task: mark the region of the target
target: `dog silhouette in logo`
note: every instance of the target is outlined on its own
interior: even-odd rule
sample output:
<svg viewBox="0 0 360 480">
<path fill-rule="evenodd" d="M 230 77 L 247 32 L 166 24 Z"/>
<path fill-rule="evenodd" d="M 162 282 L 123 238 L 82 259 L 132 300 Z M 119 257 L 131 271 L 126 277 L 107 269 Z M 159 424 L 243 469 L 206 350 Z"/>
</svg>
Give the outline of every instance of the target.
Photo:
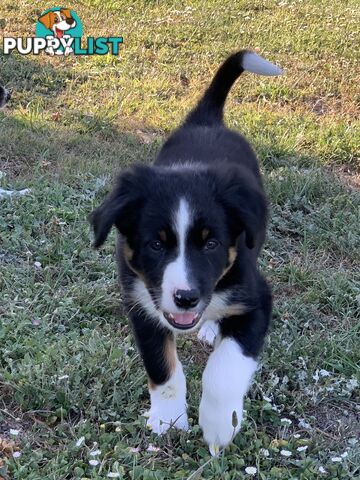
<svg viewBox="0 0 360 480">
<path fill-rule="evenodd" d="M 75 27 L 76 25 L 76 20 L 72 17 L 70 9 L 62 8 L 57 11 L 50 11 L 44 14 L 38 19 L 46 28 L 52 32 L 52 35 L 49 35 L 45 38 L 70 38 L 70 35 L 65 34 L 66 31 Z M 55 53 L 59 55 L 63 54 L 67 55 L 74 51 L 71 47 L 66 47 L 64 52 L 58 49 L 54 53 L 54 49 L 52 47 L 48 47 L 45 51 L 51 55 Z"/>
</svg>

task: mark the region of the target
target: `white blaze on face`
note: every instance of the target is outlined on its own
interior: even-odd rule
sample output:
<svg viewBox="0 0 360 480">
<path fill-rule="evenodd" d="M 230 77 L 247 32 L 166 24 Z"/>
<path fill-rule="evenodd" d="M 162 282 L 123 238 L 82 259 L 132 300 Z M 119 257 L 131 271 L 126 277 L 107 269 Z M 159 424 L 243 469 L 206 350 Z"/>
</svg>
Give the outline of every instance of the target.
<svg viewBox="0 0 360 480">
<path fill-rule="evenodd" d="M 65 31 L 70 29 L 74 27 L 76 22 L 74 21 L 70 26 L 66 21 L 66 19 L 64 20 L 61 15 L 60 11 L 56 11 L 53 13 L 55 13 L 58 19 L 58 23 L 54 24 L 53 29 L 55 35 L 60 32 L 57 31 Z"/>
<path fill-rule="evenodd" d="M 191 287 L 189 283 L 188 276 L 186 269 L 186 258 L 185 251 L 187 232 L 188 232 L 191 220 L 191 215 L 188 203 L 183 197 L 179 203 L 178 208 L 174 216 L 173 230 L 176 235 L 177 239 L 178 256 L 175 260 L 168 264 L 164 271 L 161 289 L 162 292 L 161 305 L 162 310 L 169 312 L 177 312 L 179 311 L 174 302 L 174 292 L 179 289 L 184 290 L 189 290 Z"/>
</svg>

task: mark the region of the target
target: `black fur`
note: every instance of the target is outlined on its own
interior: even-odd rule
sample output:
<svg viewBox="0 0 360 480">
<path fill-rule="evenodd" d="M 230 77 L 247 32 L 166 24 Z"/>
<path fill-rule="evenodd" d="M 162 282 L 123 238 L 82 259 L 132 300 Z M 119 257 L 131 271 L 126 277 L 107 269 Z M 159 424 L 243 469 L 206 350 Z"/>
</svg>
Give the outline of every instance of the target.
<svg viewBox="0 0 360 480">
<path fill-rule="evenodd" d="M 11 92 L 0 85 L 0 108 L 1 108 L 10 100 L 11 96 Z"/>
<path fill-rule="evenodd" d="M 112 226 L 116 226 L 121 235 L 118 247 L 120 274 L 125 300 L 148 374 L 157 383 L 167 378 L 158 361 L 167 333 L 152 314 L 140 305 L 135 305 L 132 296 L 135 283 L 140 277 L 150 294 L 154 304 L 158 309 L 162 275 L 165 268 L 178 254 L 176 238 L 170 227 L 172 214 L 181 197 L 185 197 L 192 209 L 195 220 L 187 241 L 187 260 L 194 287 L 199 290 L 205 308 L 214 293 L 228 292 L 228 303 L 245 305 L 245 313 L 221 319 L 220 325 L 222 336 L 231 336 L 239 342 L 246 354 L 256 357 L 261 350 L 271 315 L 271 291 L 257 269 L 257 259 L 265 237 L 267 214 L 267 203 L 256 157 L 250 145 L 243 136 L 225 127 L 223 123 L 223 108 L 229 90 L 243 70 L 241 61 L 245 52 L 239 52 L 225 61 L 197 106 L 188 116 L 182 126 L 171 135 L 162 148 L 153 166 L 136 166 L 121 174 L 114 190 L 92 216 L 95 235 L 95 246 L 99 247 L 105 240 Z M 207 248 L 201 233 L 206 228 L 210 237 L 219 241 L 214 251 Z M 229 252 L 233 248 L 237 253 L 234 263 L 230 263 Z M 159 231 L 165 231 L 166 241 L 159 241 Z M 154 249 L 154 241 L 161 244 L 161 250 Z"/>
<path fill-rule="evenodd" d="M 226 99 L 231 87 L 244 70 L 242 66 L 242 61 L 244 54 L 248 52 L 245 50 L 230 56 L 222 65 L 217 72 L 208 88 L 200 101 L 196 107 L 188 116 L 185 123 L 188 124 L 207 126 L 217 125 L 223 122 L 223 110 Z"/>
</svg>

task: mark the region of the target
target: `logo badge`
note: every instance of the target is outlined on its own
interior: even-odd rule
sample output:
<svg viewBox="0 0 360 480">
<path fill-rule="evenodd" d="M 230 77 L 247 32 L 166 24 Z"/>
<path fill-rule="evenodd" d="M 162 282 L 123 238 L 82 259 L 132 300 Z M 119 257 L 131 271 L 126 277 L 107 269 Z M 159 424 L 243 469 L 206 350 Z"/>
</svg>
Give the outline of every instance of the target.
<svg viewBox="0 0 360 480">
<path fill-rule="evenodd" d="M 36 24 L 36 37 L 48 39 L 58 39 L 61 43 L 61 39 L 68 40 L 68 39 L 77 38 L 81 39 L 83 32 L 82 25 L 80 19 L 74 11 L 67 8 L 58 7 L 47 10 L 40 15 Z M 67 55 L 74 52 L 73 47 L 67 44 L 72 44 L 74 41 L 70 41 L 55 50 L 51 45 L 44 51 L 50 54 Z"/>
<path fill-rule="evenodd" d="M 83 29 L 81 21 L 77 14 L 73 10 L 63 7 L 56 7 L 45 10 L 39 17 L 36 24 L 36 37 L 4 37 L 3 42 L 3 51 L 5 55 L 17 50 L 19 54 L 24 55 L 32 54 L 37 55 L 43 51 L 47 54 L 52 55 L 62 55 L 67 56 L 71 54 L 76 55 L 105 55 L 107 54 L 118 55 L 120 46 L 123 42 L 123 37 L 91 37 L 83 38 Z"/>
</svg>

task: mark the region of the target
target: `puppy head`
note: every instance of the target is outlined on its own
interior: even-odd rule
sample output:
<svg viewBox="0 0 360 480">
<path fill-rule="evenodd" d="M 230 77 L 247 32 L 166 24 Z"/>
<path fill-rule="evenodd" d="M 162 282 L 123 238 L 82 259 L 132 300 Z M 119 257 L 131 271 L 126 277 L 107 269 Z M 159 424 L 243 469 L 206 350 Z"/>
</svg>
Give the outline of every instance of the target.
<svg viewBox="0 0 360 480">
<path fill-rule="evenodd" d="M 183 169 L 175 171 L 169 168 L 138 166 L 120 176 L 115 188 L 91 217 L 95 238 L 94 247 L 101 247 L 114 224 L 124 239 L 123 253 L 127 263 L 141 281 L 147 290 L 152 303 L 151 310 L 162 324 L 175 331 L 192 330 L 199 324 L 202 314 L 211 301 L 216 285 L 231 268 L 239 252 L 244 255 L 262 240 L 266 219 L 266 202 L 260 186 L 252 179 L 240 174 L 237 169 L 225 172 L 208 169 L 191 170 Z"/>
<path fill-rule="evenodd" d="M 50 11 L 43 15 L 38 19 L 46 28 L 54 32 L 57 37 L 62 36 L 62 32 L 70 29 L 76 27 L 76 22 L 72 16 L 69 9 L 61 9 L 58 11 Z"/>
<path fill-rule="evenodd" d="M 10 100 L 11 96 L 11 95 L 10 91 L 1 86 L 0 87 L 0 108 L 1 108 Z"/>
</svg>

